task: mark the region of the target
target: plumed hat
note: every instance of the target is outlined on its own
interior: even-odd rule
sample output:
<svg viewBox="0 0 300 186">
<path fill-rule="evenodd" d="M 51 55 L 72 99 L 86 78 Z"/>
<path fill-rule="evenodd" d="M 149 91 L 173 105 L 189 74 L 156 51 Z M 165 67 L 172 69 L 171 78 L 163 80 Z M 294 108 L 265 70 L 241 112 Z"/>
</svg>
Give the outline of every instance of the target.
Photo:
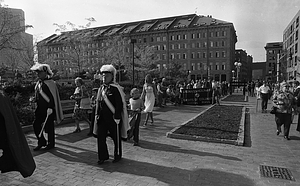
<svg viewBox="0 0 300 186">
<path fill-rule="evenodd" d="M 43 71 L 47 73 L 47 75 L 51 76 L 52 78 L 53 74 L 52 70 L 51 70 L 49 65 L 48 64 L 44 64 L 36 63 L 30 68 L 30 70 L 35 71 Z"/>
<path fill-rule="evenodd" d="M 104 65 L 100 68 L 100 72 L 101 74 L 105 72 L 109 72 L 112 73 L 113 77 L 113 81 L 115 84 L 116 80 L 116 72 L 117 72 L 113 65 Z"/>
</svg>

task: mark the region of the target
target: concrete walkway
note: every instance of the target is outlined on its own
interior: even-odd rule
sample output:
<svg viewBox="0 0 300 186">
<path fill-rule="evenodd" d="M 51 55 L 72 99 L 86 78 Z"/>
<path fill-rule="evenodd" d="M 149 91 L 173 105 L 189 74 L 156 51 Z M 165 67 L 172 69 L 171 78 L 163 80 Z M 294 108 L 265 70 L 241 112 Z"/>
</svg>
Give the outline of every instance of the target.
<svg viewBox="0 0 300 186">
<path fill-rule="evenodd" d="M 110 160 L 101 166 L 97 165 L 97 158 L 96 139 L 92 137 L 87 137 L 88 129 L 87 123 L 81 123 L 81 127 L 84 129 L 81 133 L 73 134 L 74 123 L 63 125 L 56 128 L 56 148 L 51 151 L 32 152 L 37 165 L 37 168 L 32 176 L 24 179 L 17 171 L 0 175 L 0 185 L 35 185 L 39 186 L 48 185 L 112 185 L 116 186 L 129 185 L 172 185 L 176 186 L 195 185 L 228 186 L 250 186 L 263 185 L 278 186 L 287 185 L 300 186 L 300 134 L 295 131 L 296 124 L 291 125 L 291 141 L 285 140 L 282 135 L 277 136 L 274 115 L 267 113 L 255 112 L 256 99 L 249 96 L 249 102 L 238 103 L 250 108 L 248 122 L 246 137 L 246 146 L 237 146 L 225 144 L 183 140 L 167 138 L 166 133 L 187 120 L 195 116 L 210 105 L 202 106 L 168 106 L 154 111 L 155 125 L 140 130 L 140 146 L 133 146 L 131 141 L 123 143 L 123 160 L 114 164 Z M 288 168 L 293 175 L 294 181 L 275 178 L 262 177 L 260 173 L 260 165 Z M 35 136 L 31 133 L 26 134 L 31 150 L 36 144 Z M 111 156 L 113 148 L 112 141 L 108 139 Z M 296 116 L 294 121 L 298 121 Z"/>
</svg>

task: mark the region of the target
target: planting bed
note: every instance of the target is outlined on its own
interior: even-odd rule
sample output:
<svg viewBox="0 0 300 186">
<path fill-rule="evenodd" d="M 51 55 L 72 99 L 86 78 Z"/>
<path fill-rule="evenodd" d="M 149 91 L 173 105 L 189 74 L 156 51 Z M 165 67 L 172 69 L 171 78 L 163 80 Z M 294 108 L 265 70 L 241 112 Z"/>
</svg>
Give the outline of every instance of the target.
<svg viewBox="0 0 300 186">
<path fill-rule="evenodd" d="M 225 105 L 215 105 L 200 115 L 174 130 L 172 134 L 176 134 L 192 136 L 199 136 L 209 138 L 223 139 L 230 140 L 237 140 L 240 128 L 241 121 L 243 110 L 243 106 Z"/>
</svg>

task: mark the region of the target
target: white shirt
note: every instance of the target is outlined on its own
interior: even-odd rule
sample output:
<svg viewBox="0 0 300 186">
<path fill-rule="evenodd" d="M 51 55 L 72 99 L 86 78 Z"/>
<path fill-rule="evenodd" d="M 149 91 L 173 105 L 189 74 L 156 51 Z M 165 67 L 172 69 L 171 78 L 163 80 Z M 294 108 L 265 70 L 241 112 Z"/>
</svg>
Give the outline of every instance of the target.
<svg viewBox="0 0 300 186">
<path fill-rule="evenodd" d="M 265 94 L 269 93 L 270 89 L 269 86 L 266 85 L 266 86 L 263 85 L 259 87 L 258 91 L 261 93 Z"/>
</svg>

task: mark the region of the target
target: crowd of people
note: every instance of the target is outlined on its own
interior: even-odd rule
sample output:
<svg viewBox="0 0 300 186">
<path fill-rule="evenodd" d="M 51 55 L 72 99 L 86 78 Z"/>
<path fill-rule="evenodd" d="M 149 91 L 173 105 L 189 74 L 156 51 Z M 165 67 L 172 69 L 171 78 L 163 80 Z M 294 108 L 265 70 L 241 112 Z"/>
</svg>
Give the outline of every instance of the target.
<svg viewBox="0 0 300 186">
<path fill-rule="evenodd" d="M 255 88 L 254 92 L 258 100 L 261 100 L 261 113 L 267 113 L 268 100 L 271 100 L 273 105 L 271 109 L 271 113 L 275 115 L 276 131 L 276 135 L 279 135 L 282 131 L 282 125 L 284 129 L 283 131 L 283 135 L 286 140 L 290 140 L 289 133 L 291 124 L 292 124 L 295 115 L 299 115 L 300 111 L 300 85 L 299 81 L 294 80 L 289 82 L 283 81 L 280 83 L 272 83 L 265 81 L 261 81 L 263 82 L 257 81 L 255 84 Z M 297 126 L 296 130 L 300 133 L 300 117 L 298 117 Z M 253 95 L 252 94 L 251 90 L 249 95 Z"/>
<path fill-rule="evenodd" d="M 142 89 L 134 88 L 130 91 L 130 99 L 126 101 L 124 92 L 122 87 L 116 83 L 116 70 L 113 65 L 103 65 L 98 72 L 102 77 L 95 76 L 95 86 L 90 92 L 85 86 L 84 82 L 81 78 L 77 77 L 74 81 L 76 88 L 70 99 L 75 100 L 74 111 L 72 116 L 75 121 L 75 129 L 73 133 L 79 133 L 81 130 L 79 121 L 84 120 L 89 124 L 89 131 L 88 136 L 93 136 L 97 139 L 98 159 L 99 166 L 109 159 L 109 153 L 106 140 L 109 135 L 114 143 L 114 156 L 113 163 L 120 161 L 122 158 L 122 140 L 129 140 L 133 138 L 133 146 L 139 146 L 139 128 L 146 128 L 154 123 L 153 111 L 154 107 L 165 107 L 169 101 L 176 106 L 182 104 L 182 90 L 187 89 L 207 88 L 212 90 L 212 103 L 220 104 L 219 98 L 232 93 L 232 87 L 226 81 L 222 82 L 206 80 L 191 80 L 188 82 L 179 81 L 173 84 L 168 82 L 166 78 L 156 79 L 147 74 Z M 35 118 L 33 125 L 35 135 L 37 139 L 37 146 L 33 149 L 34 151 L 45 150 L 52 150 L 55 146 L 55 122 L 58 123 L 63 120 L 63 116 L 59 94 L 55 83 L 51 78 L 53 74 L 48 64 L 41 64 L 37 63 L 30 69 L 37 73 L 39 79 L 36 83 L 34 96 L 29 101 L 36 103 Z M 3 155 L 0 159 L 1 163 L 0 170 L 3 172 L 18 170 L 25 177 L 30 176 L 36 167 L 23 133 L 20 132 L 20 126 L 14 112 L 11 109 L 8 113 L 6 109 L 11 107 L 11 103 L 2 101 L 7 105 L 0 104 L 0 122 L 1 132 L 0 148 L 4 150 Z M 294 81 L 292 86 L 286 82 L 279 84 L 269 84 L 265 81 L 250 82 L 243 88 L 244 92 L 248 91 L 248 95 L 255 96 L 262 100 L 261 107 L 264 114 L 267 110 L 268 100 L 272 99 L 275 109 L 276 107 L 275 118 L 277 126 L 277 135 L 281 134 L 281 126 L 284 125 L 284 137 L 289 140 L 289 132 L 293 114 L 300 111 L 300 82 Z M 24 157 L 28 163 L 28 169 L 20 169 L 18 166 L 22 158 L 17 155 L 20 149 L 24 150 Z M 10 130 L 16 130 L 18 135 L 15 139 L 11 140 L 12 135 Z M 17 149 L 8 144 L 8 139 L 18 144 Z M 146 115 L 144 123 L 140 127 L 141 117 L 143 113 Z M 299 117 L 297 129 L 300 133 L 300 119 Z M 4 95 L 0 94 L 0 99 L 4 101 Z M 7 122 L 13 122 L 15 125 L 7 125 Z M 12 117 L 6 120 L 7 115 Z M 47 139 L 43 136 L 46 132 Z"/>
</svg>

